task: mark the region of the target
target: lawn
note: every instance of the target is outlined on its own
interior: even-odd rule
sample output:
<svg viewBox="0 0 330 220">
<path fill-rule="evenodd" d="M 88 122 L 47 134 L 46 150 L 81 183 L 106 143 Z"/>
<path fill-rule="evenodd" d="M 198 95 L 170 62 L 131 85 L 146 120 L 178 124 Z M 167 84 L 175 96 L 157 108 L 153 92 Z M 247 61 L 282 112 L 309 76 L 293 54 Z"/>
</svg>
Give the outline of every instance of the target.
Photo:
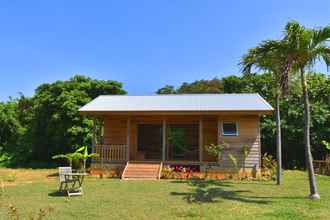
<svg viewBox="0 0 330 220">
<path fill-rule="evenodd" d="M 68 198 L 60 196 L 55 192 L 58 186 L 57 177 L 53 175 L 54 170 L 14 170 L 0 169 L 0 175 L 11 182 L 5 187 L 5 191 L 0 197 L 0 219 L 8 219 L 9 206 L 13 205 L 23 219 L 31 215 L 36 216 L 40 209 L 51 210 L 45 219 L 150 219 L 262 219 L 330 219 L 330 177 L 322 176 L 317 177 L 321 197 L 321 201 L 311 201 L 305 198 L 308 194 L 308 186 L 306 173 L 299 171 L 286 171 L 283 186 L 276 186 L 272 181 L 266 182 L 244 181 L 240 182 L 230 181 L 212 181 L 202 182 L 169 180 L 155 181 L 123 181 L 116 179 L 101 179 L 88 177 L 84 185 L 85 196 Z"/>
</svg>

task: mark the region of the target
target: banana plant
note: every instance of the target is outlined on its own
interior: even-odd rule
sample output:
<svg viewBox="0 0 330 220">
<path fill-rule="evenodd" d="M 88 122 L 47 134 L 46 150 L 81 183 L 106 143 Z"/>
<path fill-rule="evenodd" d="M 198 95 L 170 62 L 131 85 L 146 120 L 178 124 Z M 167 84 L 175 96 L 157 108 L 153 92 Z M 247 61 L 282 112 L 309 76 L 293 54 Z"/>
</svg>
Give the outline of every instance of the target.
<svg viewBox="0 0 330 220">
<path fill-rule="evenodd" d="M 73 161 L 81 159 L 80 158 L 80 153 L 76 152 L 72 152 L 74 153 L 61 154 L 53 156 L 52 159 L 64 159 L 68 161 L 70 166 L 71 168 L 73 164 Z"/>
<path fill-rule="evenodd" d="M 76 153 L 78 153 L 81 160 L 83 160 L 83 169 L 85 172 L 86 168 L 86 163 L 88 158 L 95 158 L 99 156 L 98 154 L 94 153 L 89 154 L 88 152 L 88 148 L 87 146 L 83 146 L 76 150 Z"/>
<path fill-rule="evenodd" d="M 79 148 L 74 152 L 72 153 L 62 154 L 56 155 L 51 158 L 54 159 L 66 159 L 69 163 L 71 168 L 72 166 L 72 162 L 74 161 L 78 161 L 82 160 L 83 162 L 83 169 L 85 172 L 86 168 L 86 163 L 88 158 L 94 158 L 99 156 L 98 154 L 94 153 L 89 154 L 88 152 L 88 148 L 87 146 L 83 146 Z"/>
</svg>

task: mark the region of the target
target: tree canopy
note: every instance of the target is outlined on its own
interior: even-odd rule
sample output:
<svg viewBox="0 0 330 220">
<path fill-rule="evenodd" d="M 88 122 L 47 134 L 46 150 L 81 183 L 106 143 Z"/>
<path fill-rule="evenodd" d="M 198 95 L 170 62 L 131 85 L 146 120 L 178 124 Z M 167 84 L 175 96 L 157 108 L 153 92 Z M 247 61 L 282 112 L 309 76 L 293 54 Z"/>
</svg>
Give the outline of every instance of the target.
<svg viewBox="0 0 330 220">
<path fill-rule="evenodd" d="M 285 168 L 301 168 L 305 166 L 303 143 L 303 119 L 304 108 L 302 104 L 301 87 L 298 78 L 294 78 L 291 84 L 291 91 L 287 98 L 281 101 L 280 104 L 282 114 L 283 152 L 283 164 Z M 330 140 L 330 77 L 324 74 L 311 72 L 307 74 L 309 83 L 308 88 L 310 96 L 311 106 L 311 116 L 312 120 L 311 133 L 312 153 L 316 159 L 323 159 L 326 154 L 326 150 L 320 141 L 325 140 Z M 219 79 L 212 79 L 212 81 L 216 80 L 219 86 L 216 90 L 220 93 L 233 93 L 256 92 L 263 96 L 266 100 L 274 106 L 275 99 L 273 79 L 271 73 L 264 73 L 262 74 L 253 74 L 242 76 L 230 76 Z M 262 147 L 262 151 L 275 155 L 275 116 L 264 116 L 261 121 Z M 173 88 L 173 93 L 193 93 L 195 88 L 196 82 L 190 83 L 184 83 L 177 88 Z M 207 87 L 209 83 L 204 83 L 204 86 L 200 86 L 196 89 L 199 93 L 199 88 Z M 197 82 L 208 82 L 208 80 L 198 80 Z M 158 92 L 163 90 L 159 88 Z"/>
<path fill-rule="evenodd" d="M 91 146 L 91 140 L 92 120 L 86 117 L 81 116 L 78 111 L 80 107 L 100 95 L 105 94 L 124 94 L 127 92 L 122 89 L 122 84 L 116 81 L 106 80 L 96 80 L 81 75 L 77 75 L 66 81 L 57 81 L 53 83 L 40 85 L 36 90 L 34 96 L 30 98 L 22 96 L 6 103 L 0 103 L 0 151 L 11 157 L 10 163 L 19 164 L 24 164 L 32 161 L 51 162 L 51 156 L 58 154 L 74 151 L 78 146 L 87 145 Z"/>
</svg>

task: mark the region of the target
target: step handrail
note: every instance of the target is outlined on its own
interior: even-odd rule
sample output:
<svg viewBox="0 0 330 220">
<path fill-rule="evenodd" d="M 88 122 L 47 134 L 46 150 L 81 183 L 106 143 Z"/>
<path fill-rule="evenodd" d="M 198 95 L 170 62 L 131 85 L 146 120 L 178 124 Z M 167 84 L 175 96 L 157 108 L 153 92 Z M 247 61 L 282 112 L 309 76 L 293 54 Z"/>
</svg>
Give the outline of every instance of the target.
<svg viewBox="0 0 330 220">
<path fill-rule="evenodd" d="M 163 166 L 163 162 L 160 163 L 160 164 L 158 176 L 158 179 L 161 179 L 162 168 Z"/>
<path fill-rule="evenodd" d="M 128 160 L 122 174 L 121 179 L 125 179 L 125 173 L 129 164 L 129 162 Z"/>
</svg>

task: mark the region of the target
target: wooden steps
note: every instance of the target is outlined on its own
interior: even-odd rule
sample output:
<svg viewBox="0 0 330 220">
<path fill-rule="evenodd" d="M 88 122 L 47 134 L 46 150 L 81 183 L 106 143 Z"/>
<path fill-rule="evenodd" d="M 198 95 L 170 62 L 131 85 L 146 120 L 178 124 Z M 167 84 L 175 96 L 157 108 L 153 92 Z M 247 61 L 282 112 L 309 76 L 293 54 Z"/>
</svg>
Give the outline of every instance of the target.
<svg viewBox="0 0 330 220">
<path fill-rule="evenodd" d="M 162 167 L 162 163 L 158 162 L 128 162 L 124 170 L 122 175 L 122 179 L 127 180 L 155 180 L 160 179 L 160 176 Z"/>
</svg>

